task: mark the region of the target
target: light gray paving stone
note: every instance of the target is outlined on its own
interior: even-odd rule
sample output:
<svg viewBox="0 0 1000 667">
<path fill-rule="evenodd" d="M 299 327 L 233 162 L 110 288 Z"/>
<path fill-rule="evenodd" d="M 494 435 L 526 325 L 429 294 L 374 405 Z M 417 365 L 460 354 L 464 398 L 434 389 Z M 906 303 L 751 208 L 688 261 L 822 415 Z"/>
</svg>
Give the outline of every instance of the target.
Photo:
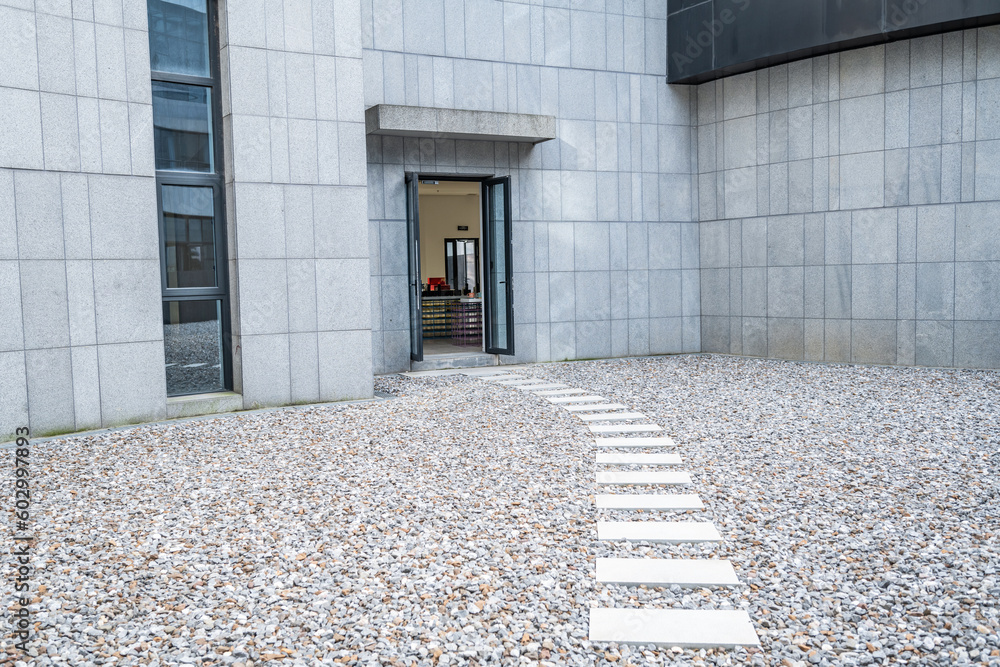
<svg viewBox="0 0 1000 667">
<path fill-rule="evenodd" d="M 492 380 L 495 384 L 506 386 L 531 385 L 541 382 L 541 380 L 534 378 L 500 378 L 502 379 Z M 487 378 L 485 380 L 489 381 L 491 379 Z"/>
<path fill-rule="evenodd" d="M 554 383 L 547 384 L 519 385 L 515 387 L 522 390 L 530 391 L 554 389 L 567 388 L 568 386 L 564 384 Z"/>
<path fill-rule="evenodd" d="M 598 433 L 627 433 L 650 432 L 663 431 L 661 426 L 653 424 L 621 424 L 619 425 L 589 425 L 591 432 Z"/>
<path fill-rule="evenodd" d="M 628 412 L 622 413 L 594 414 L 581 414 L 575 415 L 584 421 L 613 421 L 624 420 L 647 419 L 646 415 L 642 413 Z"/>
<path fill-rule="evenodd" d="M 723 540 L 713 523 L 701 521 L 671 522 L 650 521 L 606 522 L 599 521 L 597 525 L 599 541 L 614 541 L 618 540 L 673 544 L 707 542 L 719 542 Z"/>
<path fill-rule="evenodd" d="M 676 443 L 669 437 L 640 437 L 636 438 L 616 437 L 610 438 L 595 438 L 595 445 L 600 448 L 619 447 L 627 448 L 664 447 L 675 447 Z"/>
<path fill-rule="evenodd" d="M 607 403 L 605 404 L 593 404 L 571 405 L 563 405 L 562 407 L 566 410 L 571 412 L 590 411 L 602 411 L 609 410 L 630 409 L 626 405 L 614 403 Z"/>
<path fill-rule="evenodd" d="M 741 610 L 632 609 L 591 608 L 590 613 L 590 631 L 589 638 L 591 642 L 612 642 L 620 644 L 650 644 L 662 647 L 703 648 L 734 648 L 740 646 L 759 646 L 759 640 L 748 614 Z"/>
<path fill-rule="evenodd" d="M 689 473 L 685 472 L 663 471 L 598 471 L 597 476 L 597 484 L 620 485 L 690 485 L 692 481 Z"/>
<path fill-rule="evenodd" d="M 696 494 L 601 494 L 596 497 L 596 505 L 597 509 L 646 510 L 670 510 L 679 511 L 704 509 L 704 505 Z"/>
<path fill-rule="evenodd" d="M 552 403 L 558 404 L 569 403 L 598 402 L 606 400 L 603 397 L 590 395 L 584 395 L 582 396 L 573 396 L 548 398 L 547 400 Z"/>
<path fill-rule="evenodd" d="M 597 452 L 597 464 L 620 465 L 678 465 L 682 463 L 681 455 L 670 453 L 664 453 L 648 454 Z"/>
<path fill-rule="evenodd" d="M 537 396 L 541 396 L 545 397 L 550 396 L 576 395 L 589 393 L 585 390 L 579 389 L 558 389 L 560 390 L 542 391 L 538 391 L 534 392 Z"/>
<path fill-rule="evenodd" d="M 685 587 L 735 586 L 741 584 L 730 561 L 714 559 L 646 559 L 624 558 L 598 558 L 596 566 L 596 579 L 602 583 L 611 583 L 632 586 L 644 585 L 651 586 L 668 586 L 677 585 Z"/>
</svg>

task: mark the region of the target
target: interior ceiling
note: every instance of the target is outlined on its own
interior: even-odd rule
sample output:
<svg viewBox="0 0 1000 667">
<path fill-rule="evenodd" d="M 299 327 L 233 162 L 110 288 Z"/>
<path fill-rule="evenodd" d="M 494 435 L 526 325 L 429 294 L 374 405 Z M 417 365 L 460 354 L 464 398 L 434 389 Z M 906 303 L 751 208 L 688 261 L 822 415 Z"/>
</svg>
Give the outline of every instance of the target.
<svg viewBox="0 0 1000 667">
<path fill-rule="evenodd" d="M 445 181 L 441 180 L 437 181 L 437 185 L 431 185 L 424 182 L 431 179 L 422 179 L 418 187 L 418 191 L 420 196 L 431 195 L 452 195 L 457 196 L 474 195 L 478 195 L 480 191 L 480 183 L 467 181 Z"/>
</svg>

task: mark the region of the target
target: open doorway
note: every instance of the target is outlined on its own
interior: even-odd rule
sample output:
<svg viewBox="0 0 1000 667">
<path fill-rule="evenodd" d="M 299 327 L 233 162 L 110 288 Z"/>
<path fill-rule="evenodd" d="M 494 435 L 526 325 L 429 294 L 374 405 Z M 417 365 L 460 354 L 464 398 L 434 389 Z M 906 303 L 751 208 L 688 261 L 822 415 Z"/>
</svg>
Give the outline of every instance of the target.
<svg viewBox="0 0 1000 667">
<path fill-rule="evenodd" d="M 436 179 L 421 179 L 418 185 L 419 207 L 420 269 L 423 351 L 424 355 L 457 354 L 468 352 L 483 352 L 483 303 L 481 290 L 480 247 L 481 213 L 481 184 L 477 181 L 451 181 Z"/>
<path fill-rule="evenodd" d="M 430 176 L 409 173 L 407 177 L 407 222 L 409 251 L 411 360 L 423 362 L 425 354 L 437 358 L 513 354 L 513 306 L 511 248 L 510 177 Z"/>
</svg>

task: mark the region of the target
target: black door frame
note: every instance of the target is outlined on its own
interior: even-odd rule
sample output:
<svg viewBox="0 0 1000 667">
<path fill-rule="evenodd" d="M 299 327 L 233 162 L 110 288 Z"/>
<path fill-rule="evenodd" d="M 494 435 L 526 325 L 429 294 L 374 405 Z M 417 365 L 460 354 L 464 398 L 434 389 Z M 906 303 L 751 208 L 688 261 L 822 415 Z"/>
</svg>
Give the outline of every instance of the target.
<svg viewBox="0 0 1000 667">
<path fill-rule="evenodd" d="M 484 348 L 487 353 L 494 354 L 513 355 L 515 351 L 514 343 L 512 230 L 511 177 L 503 176 L 484 180 L 482 186 L 482 220 L 481 237 L 483 241 L 484 266 L 483 293 L 484 317 Z M 503 249 L 504 266 L 500 269 L 505 280 L 497 282 L 498 290 L 493 290 L 493 263 L 497 250 L 493 245 L 495 224 L 503 224 L 503 235 L 506 245 Z M 504 211 L 503 220 L 491 221 L 491 200 L 490 193 L 498 186 L 503 187 L 503 203 Z M 505 318 L 505 337 L 502 347 L 494 336 L 494 328 L 500 318 Z M 500 289 L 498 285 L 503 285 L 504 307 L 502 312 L 496 312 Z"/>
<path fill-rule="evenodd" d="M 461 182 L 476 182 L 481 184 L 480 193 L 482 215 L 486 215 L 486 201 L 485 182 L 498 179 L 495 174 L 477 174 L 431 173 L 406 171 L 405 176 L 407 199 L 407 227 L 409 270 L 408 283 L 411 302 L 410 314 L 411 352 L 410 357 L 412 361 L 423 361 L 422 318 L 422 295 L 420 278 L 419 233 L 419 185 L 421 181 L 426 180 Z M 484 258 L 481 264 L 481 286 L 483 293 L 484 327 L 484 349 L 489 353 L 486 337 L 488 334 L 486 304 L 487 293 L 485 261 L 484 220 L 480 223 L 480 251 Z M 513 353 L 513 310 L 512 299 L 508 299 L 508 332 L 511 354 Z M 511 187 L 506 188 L 507 208 L 511 213 L 508 219 L 509 226 L 506 231 L 509 241 L 512 230 Z M 507 268 L 509 280 L 513 279 L 511 256 L 507 252 Z M 411 216 L 410 200 L 412 196 L 418 199 L 414 201 Z M 419 324 L 421 335 L 416 337 L 417 324 Z M 509 183 L 509 176 L 499 178 L 507 178 Z"/>
</svg>

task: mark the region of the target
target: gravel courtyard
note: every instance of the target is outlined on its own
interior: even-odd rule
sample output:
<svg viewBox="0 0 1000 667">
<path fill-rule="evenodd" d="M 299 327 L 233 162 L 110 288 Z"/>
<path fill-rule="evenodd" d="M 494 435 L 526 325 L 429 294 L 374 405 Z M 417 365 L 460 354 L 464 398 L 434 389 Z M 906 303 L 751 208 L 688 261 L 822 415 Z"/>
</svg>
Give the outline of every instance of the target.
<svg viewBox="0 0 1000 667">
<path fill-rule="evenodd" d="M 673 437 L 707 509 L 687 518 L 713 520 L 725 541 L 709 546 L 630 545 L 596 541 L 596 520 L 662 518 L 664 513 L 596 511 L 595 451 L 584 422 L 539 397 L 462 375 L 376 378 L 376 389 L 396 397 L 362 404 L 287 409 L 156 425 L 38 443 L 33 447 L 35 627 L 30 665 L 519 665 L 682 664 L 707 665 L 1000 664 L 1000 372 L 819 365 L 715 356 L 682 356 L 527 366 L 518 373 L 589 390 L 646 414 Z M 587 609 L 594 606 L 745 608 L 755 623 L 763 650 L 662 650 L 588 643 Z M 744 586 L 726 590 L 605 587 L 593 579 L 596 557 L 722 557 L 731 559 Z M 6 475 L 12 481 L 13 455 L 8 449 Z M 12 583 L 3 590 L 10 607 Z"/>
</svg>

